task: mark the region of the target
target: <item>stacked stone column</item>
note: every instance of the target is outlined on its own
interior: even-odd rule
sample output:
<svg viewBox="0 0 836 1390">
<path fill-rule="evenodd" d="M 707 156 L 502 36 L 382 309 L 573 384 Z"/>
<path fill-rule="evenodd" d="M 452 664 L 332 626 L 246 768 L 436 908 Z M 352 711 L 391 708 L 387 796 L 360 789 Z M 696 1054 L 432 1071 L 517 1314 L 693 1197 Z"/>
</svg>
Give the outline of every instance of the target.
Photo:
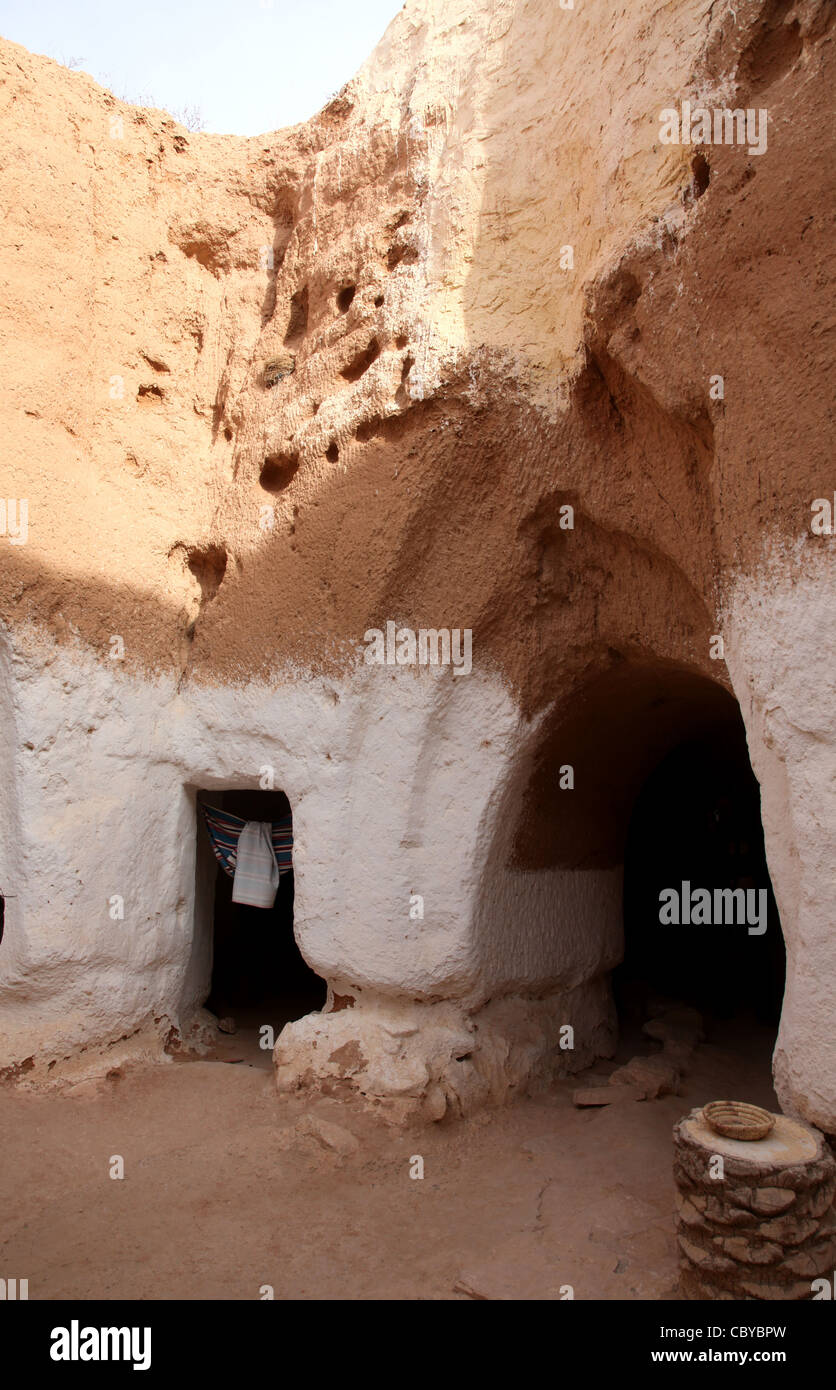
<svg viewBox="0 0 836 1390">
<path fill-rule="evenodd" d="M 836 1162 L 823 1136 L 811 1126 L 782 1115 L 775 1116 L 775 1129 L 764 1140 L 747 1142 L 726 1139 L 714 1133 L 703 1120 L 701 1109 L 695 1109 L 674 1128 L 674 1174 L 677 1187 L 677 1221 L 681 1286 L 686 1298 L 700 1300 L 810 1300 L 814 1279 L 832 1279 L 836 1261 Z"/>
</svg>

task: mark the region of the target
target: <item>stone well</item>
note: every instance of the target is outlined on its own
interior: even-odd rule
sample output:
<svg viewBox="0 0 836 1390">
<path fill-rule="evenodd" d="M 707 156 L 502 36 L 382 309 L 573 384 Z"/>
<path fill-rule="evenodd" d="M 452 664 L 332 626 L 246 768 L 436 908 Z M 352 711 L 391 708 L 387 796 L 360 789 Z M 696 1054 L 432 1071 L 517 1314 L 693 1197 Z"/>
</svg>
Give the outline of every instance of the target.
<svg viewBox="0 0 836 1390">
<path fill-rule="evenodd" d="M 763 1140 L 748 1142 L 726 1139 L 711 1131 L 698 1107 L 674 1127 L 674 1174 L 677 1187 L 677 1227 L 682 1291 L 688 1299 L 797 1300 L 812 1298 L 812 1280 L 830 1276 L 836 1263 L 836 1162 L 822 1134 L 810 1125 L 776 1114 L 774 1130 Z"/>
</svg>

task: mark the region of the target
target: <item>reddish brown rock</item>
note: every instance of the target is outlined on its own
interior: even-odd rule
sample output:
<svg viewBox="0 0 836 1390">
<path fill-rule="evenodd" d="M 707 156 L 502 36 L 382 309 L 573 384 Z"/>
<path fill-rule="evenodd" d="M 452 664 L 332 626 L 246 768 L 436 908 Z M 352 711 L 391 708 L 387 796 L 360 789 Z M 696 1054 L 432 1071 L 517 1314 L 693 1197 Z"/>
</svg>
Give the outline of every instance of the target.
<svg viewBox="0 0 836 1390">
<path fill-rule="evenodd" d="M 679 1073 L 666 1057 L 658 1055 L 647 1057 L 635 1057 L 622 1067 L 616 1069 L 609 1078 L 609 1085 L 625 1085 L 637 1088 L 640 1092 L 643 1099 L 652 1099 L 677 1092 L 679 1084 Z"/>
</svg>

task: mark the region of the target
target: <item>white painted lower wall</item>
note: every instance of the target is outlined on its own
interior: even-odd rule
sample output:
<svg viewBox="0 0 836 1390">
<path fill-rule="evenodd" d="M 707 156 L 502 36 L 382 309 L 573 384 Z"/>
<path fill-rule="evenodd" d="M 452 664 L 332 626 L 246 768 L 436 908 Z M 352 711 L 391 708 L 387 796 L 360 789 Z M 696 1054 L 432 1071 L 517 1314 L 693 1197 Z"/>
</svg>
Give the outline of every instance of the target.
<svg viewBox="0 0 836 1390">
<path fill-rule="evenodd" d="M 776 1088 L 783 1107 L 831 1133 L 836 1132 L 836 865 L 836 715 L 834 561 L 826 543 L 813 551 L 808 545 L 803 556 L 782 551 L 769 552 L 758 574 L 740 581 L 731 598 L 724 628 L 728 664 L 746 726 L 751 762 L 761 787 L 762 816 L 768 861 L 787 949 L 786 991 L 774 1060 Z"/>
<path fill-rule="evenodd" d="M 288 673 L 271 684 L 177 689 L 170 679 L 142 680 L 77 648 L 53 647 L 37 633 L 19 635 L 5 692 L 18 730 L 7 808 L 18 807 L 18 820 L 6 819 L 8 927 L 0 953 L 0 1066 L 10 1068 L 32 1059 L 32 1079 L 79 1053 L 136 1037 L 145 1050 L 174 1026 L 184 1030 L 208 992 L 211 964 L 211 910 L 207 850 L 196 816 L 197 788 L 258 787 L 266 766 L 290 800 L 294 818 L 295 931 L 302 954 L 319 974 L 356 995 L 355 1021 L 377 1000 L 416 1008 L 446 1001 L 463 1018 L 492 998 L 526 989 L 531 995 L 578 986 L 585 971 L 564 969 L 553 896 L 520 895 L 506 928 L 518 943 L 510 974 L 496 945 L 483 951 L 476 930 L 476 905 L 494 834 L 489 813 L 526 732 L 507 692 L 496 678 L 454 676 L 449 669 L 357 668 L 340 682 Z M 548 935 L 539 951 L 517 960 L 522 943 L 535 940 L 539 916 Z M 423 919 L 409 916 L 417 894 L 423 899 Z M 112 916 L 117 896 L 123 902 L 124 918 Z M 472 735 L 490 728 L 489 742 Z"/>
<path fill-rule="evenodd" d="M 8 641 L 0 664 L 5 789 L 0 817 L 0 888 L 7 895 L 6 936 L 0 948 L 0 1069 L 38 1081 L 86 1058 L 98 1068 L 109 1048 L 159 1058 L 171 1027 L 187 1034 L 208 991 L 211 968 L 211 875 L 195 804 L 197 788 L 258 787 L 266 766 L 290 801 L 294 815 L 295 933 L 305 960 L 354 1006 L 301 1020 L 285 1029 L 275 1053 L 280 1086 L 345 1084 L 408 1114 L 465 1110 L 611 1051 L 615 1024 L 606 976 L 621 954 L 621 870 L 522 871 L 509 863 L 514 811 L 537 734 L 496 675 L 454 676 L 450 669 L 357 667 L 338 681 L 287 670 L 270 682 L 219 688 L 143 679 L 27 629 Z M 824 571 L 792 586 L 771 570 L 735 592 L 725 627 L 727 659 L 747 725 L 753 765 L 761 782 L 767 853 L 788 946 L 787 998 L 776 1055 L 776 1074 L 784 1106 L 836 1132 L 836 1040 L 829 1029 L 836 1001 L 836 937 L 830 921 L 836 875 L 829 850 L 836 813 L 836 704 L 826 657 L 836 635 Z M 574 1027 L 574 1048 L 559 1048 L 560 1028 Z M 109 915 L 115 894 L 124 900 L 124 921 Z M 327 1060 L 348 1043 L 351 1066 Z M 423 919 L 409 915 L 417 894 L 423 899 Z"/>
</svg>

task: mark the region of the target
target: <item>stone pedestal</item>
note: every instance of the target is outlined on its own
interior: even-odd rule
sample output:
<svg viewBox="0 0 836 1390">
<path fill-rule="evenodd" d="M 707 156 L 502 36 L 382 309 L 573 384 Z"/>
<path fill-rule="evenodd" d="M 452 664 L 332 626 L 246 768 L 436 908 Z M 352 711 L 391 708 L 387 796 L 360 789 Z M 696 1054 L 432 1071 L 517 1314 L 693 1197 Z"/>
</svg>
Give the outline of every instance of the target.
<svg viewBox="0 0 836 1390">
<path fill-rule="evenodd" d="M 698 1107 L 674 1128 L 674 1174 L 677 1187 L 677 1222 L 681 1285 L 686 1299 L 798 1300 L 811 1298 L 814 1278 L 831 1278 L 836 1262 L 836 1163 L 822 1135 L 811 1126 L 782 1115 L 775 1116 L 775 1128 L 765 1140 L 746 1142 L 722 1138 L 711 1130 Z"/>
</svg>

